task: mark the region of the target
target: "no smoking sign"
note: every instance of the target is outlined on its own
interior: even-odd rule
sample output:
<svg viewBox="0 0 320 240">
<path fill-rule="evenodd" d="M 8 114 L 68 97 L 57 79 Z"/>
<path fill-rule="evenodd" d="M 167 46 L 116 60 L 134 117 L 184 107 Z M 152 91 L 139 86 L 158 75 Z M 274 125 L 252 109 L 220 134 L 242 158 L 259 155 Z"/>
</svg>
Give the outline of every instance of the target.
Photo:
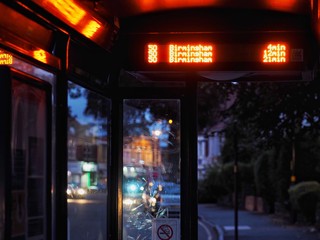
<svg viewBox="0 0 320 240">
<path fill-rule="evenodd" d="M 157 218 L 159 219 L 153 219 L 152 232 L 152 239 L 155 240 L 176 240 L 180 239 L 180 224 L 179 219 Z"/>
<path fill-rule="evenodd" d="M 173 231 L 171 227 L 171 226 L 164 224 L 165 225 L 160 225 L 157 230 L 157 237 L 158 235 L 159 239 L 164 240 L 169 240 L 171 239 L 173 235 Z"/>
</svg>

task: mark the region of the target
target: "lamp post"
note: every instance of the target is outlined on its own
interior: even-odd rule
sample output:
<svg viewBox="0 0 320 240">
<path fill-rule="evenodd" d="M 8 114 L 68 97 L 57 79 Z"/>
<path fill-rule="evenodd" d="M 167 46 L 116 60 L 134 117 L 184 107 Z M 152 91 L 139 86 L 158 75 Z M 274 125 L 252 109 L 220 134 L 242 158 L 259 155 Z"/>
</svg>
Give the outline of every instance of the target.
<svg viewBox="0 0 320 240">
<path fill-rule="evenodd" d="M 238 138 L 236 122 L 234 124 L 234 205 L 235 203 L 234 212 L 234 222 L 235 236 L 235 240 L 238 240 Z"/>
<path fill-rule="evenodd" d="M 295 169 L 296 156 L 295 143 L 295 137 L 293 137 L 292 146 L 292 157 L 290 165 L 291 175 L 290 180 L 291 184 L 295 184 L 296 180 Z"/>
</svg>

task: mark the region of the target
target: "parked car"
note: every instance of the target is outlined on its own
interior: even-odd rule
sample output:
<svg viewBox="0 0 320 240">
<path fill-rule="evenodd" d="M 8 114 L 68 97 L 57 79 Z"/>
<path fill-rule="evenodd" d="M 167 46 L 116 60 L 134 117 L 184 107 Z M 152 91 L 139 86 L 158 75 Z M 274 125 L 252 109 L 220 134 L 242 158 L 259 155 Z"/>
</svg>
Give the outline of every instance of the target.
<svg viewBox="0 0 320 240">
<path fill-rule="evenodd" d="M 68 184 L 67 191 L 66 189 L 67 197 L 70 199 L 80 199 L 85 198 L 86 194 L 87 196 L 87 191 L 85 189 L 72 184 Z"/>
<path fill-rule="evenodd" d="M 165 182 L 161 185 L 163 185 L 163 189 L 161 195 L 161 207 L 169 209 L 168 210 L 169 214 L 168 214 L 170 218 L 179 218 L 180 216 L 180 201 L 181 191 L 180 184 L 175 183 L 171 182 Z"/>
<path fill-rule="evenodd" d="M 99 183 L 96 185 L 92 185 L 88 187 L 88 193 L 106 193 L 106 185 L 104 184 Z"/>
</svg>

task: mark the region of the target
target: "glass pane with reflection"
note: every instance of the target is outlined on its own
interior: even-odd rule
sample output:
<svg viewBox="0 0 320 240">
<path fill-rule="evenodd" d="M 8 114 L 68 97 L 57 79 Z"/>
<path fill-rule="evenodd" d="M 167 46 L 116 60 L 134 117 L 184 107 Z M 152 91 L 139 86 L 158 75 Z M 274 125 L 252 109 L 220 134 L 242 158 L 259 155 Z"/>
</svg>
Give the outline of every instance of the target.
<svg viewBox="0 0 320 240">
<path fill-rule="evenodd" d="M 68 124 L 68 186 L 66 186 L 68 201 L 68 235 L 70 240 L 89 239 L 107 239 L 106 225 L 106 221 L 107 212 L 106 208 L 107 204 L 107 164 L 109 157 L 109 132 L 110 101 L 94 92 L 73 83 L 69 82 L 68 105 L 69 109 Z"/>
<path fill-rule="evenodd" d="M 169 232 L 162 234 L 169 234 L 171 239 L 174 234 L 179 235 L 180 229 L 180 101 L 175 99 L 171 100 L 157 99 L 133 99 L 124 101 L 123 128 L 124 131 L 123 142 L 123 239 L 155 239 L 154 235 L 162 233 L 157 232 L 161 223 L 165 222 L 169 227 Z"/>
</svg>

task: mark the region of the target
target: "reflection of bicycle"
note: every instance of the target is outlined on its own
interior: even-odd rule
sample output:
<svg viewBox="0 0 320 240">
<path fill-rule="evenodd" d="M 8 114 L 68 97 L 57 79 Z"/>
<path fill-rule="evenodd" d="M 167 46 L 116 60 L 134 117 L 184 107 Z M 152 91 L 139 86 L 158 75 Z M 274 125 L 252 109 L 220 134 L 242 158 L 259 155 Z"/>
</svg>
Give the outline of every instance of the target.
<svg viewBox="0 0 320 240">
<path fill-rule="evenodd" d="M 151 240 L 152 238 L 152 223 L 154 219 L 159 218 L 167 218 L 168 216 L 168 209 L 166 208 L 160 207 L 154 216 L 150 211 L 144 209 L 144 204 L 140 204 L 140 205 L 134 208 L 133 208 L 124 214 L 124 228 L 126 228 L 127 239 L 130 240 Z"/>
</svg>

